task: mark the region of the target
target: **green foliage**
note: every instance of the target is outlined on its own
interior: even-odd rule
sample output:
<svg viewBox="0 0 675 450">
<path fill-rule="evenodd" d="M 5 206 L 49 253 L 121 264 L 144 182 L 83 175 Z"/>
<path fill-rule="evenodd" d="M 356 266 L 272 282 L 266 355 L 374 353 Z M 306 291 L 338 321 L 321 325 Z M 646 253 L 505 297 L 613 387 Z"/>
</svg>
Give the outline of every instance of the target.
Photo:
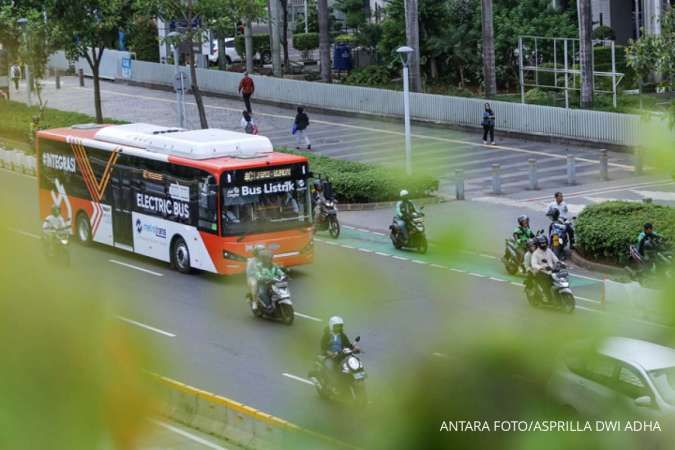
<svg viewBox="0 0 675 450">
<path fill-rule="evenodd" d="M 317 49 L 319 46 L 319 37 L 318 33 L 303 33 L 299 34 L 293 34 L 293 46 L 298 50 L 303 51 L 307 51 Z"/>
<path fill-rule="evenodd" d="M 345 25 L 350 28 L 359 30 L 367 21 L 366 11 L 363 0 L 337 0 L 335 3 L 335 8 L 340 11 L 345 15 Z"/>
<path fill-rule="evenodd" d="M 534 88 L 527 91 L 525 95 L 525 99 L 527 104 L 548 105 L 554 105 L 554 99 L 550 93 L 543 89 L 539 88 Z"/>
<path fill-rule="evenodd" d="M 253 42 L 253 52 L 256 53 L 270 52 L 270 47 L 269 34 L 262 33 L 260 34 L 255 34 L 252 36 Z M 235 47 L 239 55 L 245 55 L 245 39 L 243 35 L 239 35 L 235 37 Z"/>
<path fill-rule="evenodd" d="M 339 35 L 338 35 L 334 38 L 334 42 L 338 43 L 351 44 L 353 44 L 352 45 L 356 43 L 357 39 L 354 35 L 348 34 L 341 34 Z"/>
<path fill-rule="evenodd" d="M 368 23 L 359 28 L 357 36 L 357 40 L 359 44 L 369 48 L 370 49 L 375 49 L 382 37 L 383 30 L 381 24 L 377 23 Z"/>
<path fill-rule="evenodd" d="M 414 199 L 427 196 L 438 189 L 438 180 L 428 175 L 419 175 L 407 176 L 404 171 L 351 161 L 334 159 L 311 152 L 283 149 L 276 149 L 287 153 L 300 154 L 309 158 L 310 169 L 316 174 L 329 179 L 332 183 L 338 200 L 347 203 L 363 203 L 389 201 L 398 199 L 400 190 L 406 188 Z"/>
<path fill-rule="evenodd" d="M 592 39 L 597 40 L 614 40 L 616 39 L 614 30 L 610 27 L 605 25 L 597 26 L 593 31 L 591 35 Z"/>
<path fill-rule="evenodd" d="M 129 27 L 128 38 L 128 46 L 130 51 L 135 52 L 137 59 L 143 61 L 159 62 L 159 45 L 156 22 L 151 16 L 136 16 Z"/>
<path fill-rule="evenodd" d="M 386 85 L 391 81 L 392 75 L 391 71 L 386 66 L 378 65 L 371 65 L 361 68 L 355 69 L 345 78 L 344 83 L 346 84 L 376 87 Z"/>
<path fill-rule="evenodd" d="M 580 251 L 584 256 L 597 260 L 615 263 L 622 265 L 628 261 L 628 247 L 636 241 L 638 235 L 642 230 L 643 224 L 647 222 L 653 223 L 656 230 L 671 242 L 675 242 L 675 208 L 655 204 L 620 201 L 610 201 L 586 207 L 578 217 L 576 225 L 577 245 Z"/>
</svg>

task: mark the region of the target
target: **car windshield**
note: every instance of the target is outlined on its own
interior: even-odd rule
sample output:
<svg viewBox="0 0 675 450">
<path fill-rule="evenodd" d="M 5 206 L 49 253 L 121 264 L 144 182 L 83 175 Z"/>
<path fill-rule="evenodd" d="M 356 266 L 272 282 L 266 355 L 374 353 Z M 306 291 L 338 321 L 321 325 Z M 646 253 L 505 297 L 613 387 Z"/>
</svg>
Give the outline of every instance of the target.
<svg viewBox="0 0 675 450">
<path fill-rule="evenodd" d="M 648 374 L 658 392 L 665 401 L 669 404 L 675 406 L 675 367 L 668 367 L 670 368 L 660 369 L 648 372 Z"/>
<path fill-rule="evenodd" d="M 229 185 L 223 179 L 222 214 L 223 235 L 236 235 L 277 231 L 311 225 L 311 210 L 309 192 L 306 178 L 295 174 L 296 170 L 287 170 L 282 177 L 267 176 L 269 171 L 246 172 L 244 176 L 237 174 Z"/>
</svg>

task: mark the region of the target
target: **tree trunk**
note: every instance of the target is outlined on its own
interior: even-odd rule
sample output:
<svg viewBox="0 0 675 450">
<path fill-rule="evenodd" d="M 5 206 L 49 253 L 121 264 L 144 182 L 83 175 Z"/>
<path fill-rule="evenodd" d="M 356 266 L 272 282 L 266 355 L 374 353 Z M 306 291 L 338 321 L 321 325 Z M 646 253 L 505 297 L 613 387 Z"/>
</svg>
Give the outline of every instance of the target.
<svg viewBox="0 0 675 450">
<path fill-rule="evenodd" d="M 224 36 L 219 34 L 217 39 L 218 45 L 218 65 L 220 70 L 226 70 L 227 65 L 226 56 Z"/>
<path fill-rule="evenodd" d="M 288 0 L 280 0 L 280 5 L 282 9 L 282 24 L 281 41 L 283 49 L 283 67 L 285 73 L 289 73 L 290 68 L 289 65 L 289 59 L 288 36 Z"/>
<path fill-rule="evenodd" d="M 322 81 L 329 83 L 332 81 L 332 72 L 330 52 L 329 16 L 329 13 L 327 0 L 317 0 L 317 7 L 319 31 L 320 68 L 320 72 Z"/>
<path fill-rule="evenodd" d="M 593 69 L 592 64 L 593 50 L 591 36 L 592 31 L 591 0 L 578 0 L 579 37 L 580 41 L 579 55 L 581 70 L 581 108 L 591 108 L 593 101 Z"/>
<path fill-rule="evenodd" d="M 254 68 L 254 59 L 253 42 L 252 25 L 251 20 L 247 19 L 245 23 L 244 33 L 245 37 L 245 50 L 246 66 L 246 70 L 248 73 L 252 73 Z"/>
<path fill-rule="evenodd" d="M 187 29 L 188 57 L 191 76 L 191 88 L 197 107 L 200 121 L 200 125 L 202 129 L 208 128 L 208 124 L 203 101 L 199 88 L 197 78 L 197 74 L 195 66 L 194 49 L 194 45 L 192 37 L 193 6 L 193 0 L 188 0 Z"/>
<path fill-rule="evenodd" d="M 419 28 L 418 9 L 418 5 L 417 0 L 404 0 L 406 29 L 406 37 L 407 45 L 413 49 L 413 52 L 410 56 L 409 62 L 411 82 L 411 92 L 422 92 L 422 82 L 420 64 Z"/>
<path fill-rule="evenodd" d="M 93 83 L 94 87 L 94 97 L 95 109 L 96 123 L 103 124 L 103 118 L 101 100 L 99 68 L 100 68 L 100 62 L 104 51 L 104 47 L 99 47 L 99 51 L 97 56 L 96 48 L 92 48 L 92 59 L 90 62 L 90 66 L 92 70 Z"/>
<path fill-rule="evenodd" d="M 279 0 L 269 0 L 270 10 L 270 19 L 272 28 L 271 41 L 271 51 L 273 71 L 273 75 L 277 77 L 282 77 L 281 59 L 280 52 L 280 41 L 279 18 Z"/>
<path fill-rule="evenodd" d="M 485 97 L 492 98 L 497 94 L 496 79 L 495 55 L 493 20 L 493 7 L 492 0 L 482 0 L 482 27 L 483 47 L 482 49 L 484 82 L 485 86 Z"/>
</svg>

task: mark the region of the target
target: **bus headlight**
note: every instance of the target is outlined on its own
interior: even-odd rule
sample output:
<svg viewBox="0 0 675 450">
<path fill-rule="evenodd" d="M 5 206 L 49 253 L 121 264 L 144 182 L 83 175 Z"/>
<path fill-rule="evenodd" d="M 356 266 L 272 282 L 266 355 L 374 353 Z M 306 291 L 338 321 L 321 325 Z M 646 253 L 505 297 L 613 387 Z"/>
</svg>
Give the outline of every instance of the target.
<svg viewBox="0 0 675 450">
<path fill-rule="evenodd" d="M 246 262 L 247 259 L 244 257 L 228 251 L 227 250 L 223 250 L 223 255 L 224 259 L 232 260 L 237 261 Z"/>
</svg>

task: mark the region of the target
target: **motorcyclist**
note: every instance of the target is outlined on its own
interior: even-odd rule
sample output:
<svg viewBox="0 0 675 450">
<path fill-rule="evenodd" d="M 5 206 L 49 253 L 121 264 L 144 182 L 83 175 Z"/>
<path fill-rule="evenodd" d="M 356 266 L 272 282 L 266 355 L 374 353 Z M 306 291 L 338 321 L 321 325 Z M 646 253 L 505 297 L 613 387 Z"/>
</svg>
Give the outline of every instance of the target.
<svg viewBox="0 0 675 450">
<path fill-rule="evenodd" d="M 564 201 L 563 193 L 559 191 L 554 194 L 554 201 L 549 204 L 546 211 L 546 216 L 550 218 L 554 222 L 560 218 L 564 221 L 568 219 L 569 210 L 568 205 Z M 569 238 L 570 249 L 573 249 L 575 244 L 574 230 L 570 224 L 566 224 L 566 232 Z M 558 211 L 558 215 L 555 219 L 553 218 L 555 211 Z"/>
<path fill-rule="evenodd" d="M 323 184 L 320 180 L 315 180 L 313 183 L 312 201 L 315 215 L 315 220 L 319 218 L 320 210 L 321 206 L 326 200 L 324 193 Z"/>
<path fill-rule="evenodd" d="M 526 249 L 526 244 L 528 240 L 534 238 L 535 236 L 534 232 L 530 229 L 529 222 L 529 217 L 526 215 L 520 215 L 517 219 L 518 226 L 514 229 L 513 236 L 514 240 L 518 247 L 524 250 Z"/>
<path fill-rule="evenodd" d="M 354 347 L 344 332 L 344 320 L 339 316 L 332 316 L 329 320 L 328 326 L 324 328 L 320 343 L 321 353 L 325 358 L 324 362 L 330 373 L 336 375 L 340 368 L 339 364 L 342 358 L 344 348 L 354 349 Z"/>
<path fill-rule="evenodd" d="M 408 243 L 409 237 L 408 224 L 412 215 L 418 211 L 414 204 L 408 197 L 409 193 L 404 189 L 400 191 L 400 200 L 396 203 L 395 210 L 394 220 L 403 236 L 403 241 Z"/>
<path fill-rule="evenodd" d="M 535 279 L 540 285 L 546 296 L 550 298 L 550 289 L 551 281 L 550 274 L 552 269 L 559 261 L 558 259 L 548 246 L 548 242 L 545 236 L 540 236 L 537 240 L 537 248 L 533 253 L 531 259 L 531 268 L 534 275 Z"/>
<path fill-rule="evenodd" d="M 660 246 L 662 238 L 660 234 L 654 231 L 652 223 L 644 223 L 643 230 L 639 235 L 637 239 L 637 248 L 639 253 L 645 261 L 648 261 L 654 252 L 658 250 Z"/>
<path fill-rule="evenodd" d="M 257 262 L 255 266 L 255 270 L 254 277 L 256 281 L 256 286 L 257 294 L 266 308 L 271 308 L 271 301 L 268 288 L 269 283 L 273 280 L 285 276 L 285 275 L 281 268 L 273 263 L 273 254 L 271 250 L 266 248 L 259 250 L 258 255 L 256 258 Z"/>
<path fill-rule="evenodd" d="M 247 259 L 247 266 L 246 270 L 248 289 L 249 287 L 249 292 L 252 298 L 255 298 L 257 291 L 256 267 L 259 262 L 260 253 L 264 251 L 266 247 L 262 244 L 256 244 L 252 251 L 252 257 Z"/>
<path fill-rule="evenodd" d="M 532 269 L 531 262 L 532 255 L 537 248 L 537 238 L 531 238 L 526 241 L 526 251 L 523 257 L 523 264 L 524 272 L 526 277 L 525 282 L 528 288 L 532 288 L 532 283 L 534 282 Z"/>
<path fill-rule="evenodd" d="M 68 227 L 60 212 L 60 207 L 54 204 L 51 209 L 51 213 L 46 218 L 42 225 L 43 232 L 48 233 L 56 233 L 64 230 Z"/>
</svg>

